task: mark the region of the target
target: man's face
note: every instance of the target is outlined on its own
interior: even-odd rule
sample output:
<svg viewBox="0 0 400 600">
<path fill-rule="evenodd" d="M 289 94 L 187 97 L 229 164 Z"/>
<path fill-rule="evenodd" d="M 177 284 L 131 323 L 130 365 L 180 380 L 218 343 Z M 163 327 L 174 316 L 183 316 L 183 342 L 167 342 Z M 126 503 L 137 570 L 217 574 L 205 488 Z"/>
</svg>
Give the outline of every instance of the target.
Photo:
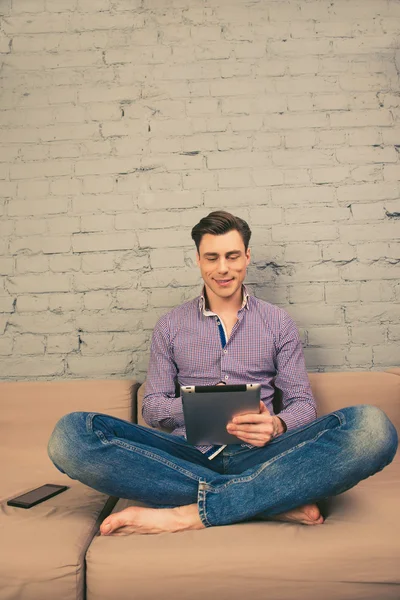
<svg viewBox="0 0 400 600">
<path fill-rule="evenodd" d="M 237 230 L 232 230 L 225 234 L 219 235 L 206 234 L 202 237 L 197 255 L 197 263 L 201 271 L 201 274 L 207 288 L 213 292 L 219 297 L 224 298 L 228 298 L 234 295 L 241 287 L 246 274 L 247 267 L 250 262 L 250 249 L 245 250 L 244 243 L 240 234 Z"/>
</svg>

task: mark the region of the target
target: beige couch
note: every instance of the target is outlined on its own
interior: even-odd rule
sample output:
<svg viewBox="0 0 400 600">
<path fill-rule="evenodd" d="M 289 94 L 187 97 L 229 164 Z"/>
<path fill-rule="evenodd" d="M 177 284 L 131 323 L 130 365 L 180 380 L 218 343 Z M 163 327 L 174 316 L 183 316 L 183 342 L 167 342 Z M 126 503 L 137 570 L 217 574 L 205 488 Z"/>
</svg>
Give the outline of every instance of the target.
<svg viewBox="0 0 400 600">
<path fill-rule="evenodd" d="M 0 565 L 0 600 L 157 600 L 250 599 L 255 600 L 379 600 L 400 598 L 400 520 L 399 516 L 400 468 L 399 453 L 387 468 L 341 495 L 333 498 L 322 507 L 326 517 L 325 524 L 316 527 L 276 522 L 250 522 L 202 530 L 152 536 L 99 537 L 99 526 L 106 515 L 136 503 L 131 500 L 110 498 L 60 473 L 47 457 L 47 441 L 56 422 L 63 414 L 78 410 L 103 412 L 129 420 L 142 422 L 140 405 L 144 389 L 139 391 L 136 408 L 138 384 L 125 380 L 106 381 L 0 382 L 0 460 L 1 464 Z M 380 406 L 400 431 L 400 369 L 387 372 L 309 374 L 320 415 L 345 406 L 368 403 Z M 28 510 L 6 506 L 8 499 L 45 483 L 59 483 L 71 486 L 67 491 Z"/>
</svg>

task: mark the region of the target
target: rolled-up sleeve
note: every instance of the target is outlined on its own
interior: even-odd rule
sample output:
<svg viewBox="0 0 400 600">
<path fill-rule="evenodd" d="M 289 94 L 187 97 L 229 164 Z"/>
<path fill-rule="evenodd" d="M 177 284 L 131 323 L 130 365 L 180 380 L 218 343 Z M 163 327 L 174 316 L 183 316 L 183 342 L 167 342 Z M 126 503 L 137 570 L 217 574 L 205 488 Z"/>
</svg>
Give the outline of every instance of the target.
<svg viewBox="0 0 400 600">
<path fill-rule="evenodd" d="M 161 427 L 172 430 L 184 425 L 184 420 L 181 397 L 175 398 L 175 381 L 178 373 L 178 369 L 173 357 L 173 352 L 171 344 L 171 339 L 168 315 L 164 315 L 157 323 L 153 331 L 150 353 L 150 357 L 142 409 L 142 416 L 146 423 L 153 427 Z"/>
<path fill-rule="evenodd" d="M 282 393 L 282 409 L 279 413 L 279 417 L 284 421 L 288 430 L 302 426 L 316 419 L 317 415 L 316 404 L 312 392 L 307 373 L 302 345 L 296 325 L 289 315 L 284 310 L 280 330 L 280 334 L 276 350 L 276 366 L 277 374 L 275 380 L 275 385 Z"/>
</svg>

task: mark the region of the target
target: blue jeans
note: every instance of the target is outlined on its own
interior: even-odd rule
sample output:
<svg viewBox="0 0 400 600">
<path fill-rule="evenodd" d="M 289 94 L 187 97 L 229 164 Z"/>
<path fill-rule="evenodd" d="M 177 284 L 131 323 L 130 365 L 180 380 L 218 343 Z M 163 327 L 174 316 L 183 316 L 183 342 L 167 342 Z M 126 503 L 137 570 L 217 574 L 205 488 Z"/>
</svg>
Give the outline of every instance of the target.
<svg viewBox="0 0 400 600">
<path fill-rule="evenodd" d="M 55 466 L 62 472 L 105 494 L 122 498 L 139 500 L 152 507 L 171 507 L 197 503 L 201 521 L 206 527 L 230 524 L 258 517 L 272 516 L 308 503 L 313 503 L 341 493 L 382 469 L 393 460 L 398 444 L 397 430 L 382 410 L 370 405 L 360 405 L 340 409 L 281 435 L 261 448 L 249 448 L 231 444 L 211 461 L 183 438 L 151 429 L 100 413 L 74 412 L 63 416 L 58 422 L 49 440 L 48 453 Z"/>
</svg>

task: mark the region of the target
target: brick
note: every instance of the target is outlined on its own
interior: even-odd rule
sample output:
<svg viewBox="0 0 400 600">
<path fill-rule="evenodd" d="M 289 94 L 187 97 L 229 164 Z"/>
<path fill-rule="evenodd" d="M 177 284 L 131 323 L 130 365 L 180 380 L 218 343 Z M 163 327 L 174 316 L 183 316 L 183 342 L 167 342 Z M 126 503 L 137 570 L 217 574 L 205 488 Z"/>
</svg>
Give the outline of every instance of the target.
<svg viewBox="0 0 400 600">
<path fill-rule="evenodd" d="M 368 280 L 366 279 L 374 280 L 397 279 L 400 277 L 400 265 L 394 265 L 389 263 L 376 261 L 372 264 L 363 264 L 356 261 L 356 262 L 343 266 L 341 271 L 341 275 L 344 280 Z"/>
<path fill-rule="evenodd" d="M 391 341 L 396 341 L 400 340 L 400 325 L 389 325 L 388 330 L 388 339 Z"/>
<path fill-rule="evenodd" d="M 281 135 L 278 133 L 273 133 L 255 132 L 253 135 L 253 148 L 256 150 L 262 150 L 267 149 L 273 147 L 279 147 L 281 144 Z"/>
<path fill-rule="evenodd" d="M 137 311 L 124 310 L 123 311 L 113 312 L 107 311 L 106 313 L 86 314 L 77 315 L 76 320 L 76 327 L 86 332 L 117 331 L 128 331 L 132 329 L 132 325 L 137 317 Z"/>
<path fill-rule="evenodd" d="M 398 355 L 398 344 L 392 343 L 387 343 L 386 345 L 380 346 L 375 346 L 372 348 L 373 354 L 373 359 L 374 365 L 397 366 L 398 362 L 396 358 Z"/>
<path fill-rule="evenodd" d="M 129 232 L 125 233 L 90 234 L 74 234 L 72 240 L 73 252 L 93 252 L 107 250 L 122 250 L 131 249 L 137 246 L 136 237 L 134 233 Z"/>
<path fill-rule="evenodd" d="M 122 353 L 108 354 L 104 356 L 85 356 L 71 355 L 67 357 L 67 373 L 71 375 L 83 376 L 92 378 L 100 376 L 103 377 L 118 374 L 126 374 L 130 368 L 131 353 Z"/>
<path fill-rule="evenodd" d="M 324 287 L 318 284 L 314 285 L 303 285 L 299 284 L 299 285 L 289 287 L 289 293 L 290 303 L 294 304 L 298 303 L 319 302 L 324 302 Z"/>
<path fill-rule="evenodd" d="M 17 299 L 12 296 L 8 296 L 0 295 L 0 313 L 13 313 L 15 310 L 15 306 L 16 300 Z"/>
<path fill-rule="evenodd" d="M 50 271 L 55 272 L 64 272 L 79 271 L 80 267 L 80 256 L 75 256 L 59 254 L 54 255 L 50 255 L 49 260 L 49 265 Z"/>
<path fill-rule="evenodd" d="M 382 220 L 385 216 L 384 207 L 382 203 L 376 203 L 374 204 L 356 204 L 352 205 L 351 210 L 354 220 L 359 221 L 369 221 Z"/>
<path fill-rule="evenodd" d="M 216 190 L 217 186 L 217 181 L 216 177 L 214 173 L 196 171 L 198 172 L 187 172 L 183 174 L 182 179 L 182 185 L 185 190 Z"/>
<path fill-rule="evenodd" d="M 284 174 L 282 170 L 276 169 L 253 169 L 253 179 L 256 186 L 267 186 L 282 185 L 284 182 Z"/>
<path fill-rule="evenodd" d="M 357 256 L 361 261 L 376 260 L 380 258 L 384 258 L 389 256 L 389 247 L 388 243 L 384 242 L 365 242 L 357 245 Z"/>
<path fill-rule="evenodd" d="M 76 125 L 72 123 L 67 126 L 59 125 L 49 126 L 45 128 L 36 130 L 38 138 L 44 142 L 49 141 L 78 140 L 85 140 L 98 135 L 99 129 L 97 124 L 86 124 L 82 123 Z M 29 139 L 25 141 L 36 141 Z M 68 172 L 63 174 L 69 174 Z"/>
<path fill-rule="evenodd" d="M 13 263 L 13 258 L 4 257 L 4 258 L 0 257 L 0 274 L 3 275 L 12 275 L 13 273 L 14 268 Z"/>
<path fill-rule="evenodd" d="M 15 314 L 10 316 L 9 321 L 12 326 L 19 332 L 28 333 L 41 333 L 45 334 L 50 333 L 69 333 L 74 330 L 74 325 L 72 317 L 69 315 L 58 315 L 47 311 L 46 313 L 36 314 L 34 319 L 29 315 Z"/>
<path fill-rule="evenodd" d="M 313 368 L 318 368 L 325 366 L 333 367 L 334 366 L 343 367 L 344 363 L 344 350 L 335 348 L 306 348 L 304 350 L 304 354 L 306 365 L 309 370 Z"/>
<path fill-rule="evenodd" d="M 143 288 L 172 287 L 180 286 L 184 287 L 189 286 L 198 285 L 200 280 L 200 275 L 196 269 L 186 269 L 177 270 L 175 269 L 162 269 L 158 270 L 156 269 L 142 275 L 141 282 Z"/>
<path fill-rule="evenodd" d="M 148 307 L 148 297 L 146 291 L 131 289 L 126 291 L 117 291 L 116 296 L 116 307 L 122 309 L 140 309 Z"/>
<path fill-rule="evenodd" d="M 2 371 L 7 374 L 7 378 L 17 377 L 19 381 L 24 378 L 58 376 L 64 375 L 64 363 L 62 358 L 41 356 L 36 358 L 27 358 L 19 359 L 14 357 L 2 359 Z"/>
<path fill-rule="evenodd" d="M 123 174 L 134 171 L 140 168 L 140 161 L 139 157 L 134 156 L 127 158 L 116 158 L 112 157 L 95 160 L 82 160 L 77 162 L 75 166 L 75 172 L 78 176 L 83 175 L 104 174 Z"/>
<path fill-rule="evenodd" d="M 327 114 L 319 113 L 313 112 L 315 113 L 303 114 L 293 114 L 289 113 L 283 114 L 265 115 L 263 118 L 264 128 L 269 131 L 278 129 L 279 130 L 283 130 L 287 129 L 291 130 L 295 129 L 312 128 L 328 128 L 329 126 L 328 118 Z"/>
<path fill-rule="evenodd" d="M 398 239 L 398 224 L 394 222 L 387 222 L 389 223 L 375 224 L 368 224 L 352 225 L 340 224 L 340 235 L 342 240 L 353 243 L 359 241 L 365 241 L 394 240 Z"/>
<path fill-rule="evenodd" d="M 136 271 L 146 269 L 149 265 L 148 253 L 141 250 L 137 251 L 129 252 L 124 255 L 119 261 L 119 266 L 120 270 L 125 271 Z M 137 275 L 134 276 L 137 277 Z"/>
<path fill-rule="evenodd" d="M 316 143 L 316 135 L 315 131 L 311 130 L 312 131 L 306 131 L 300 135 L 296 132 L 291 132 L 285 133 L 285 148 L 313 147 Z"/>
<path fill-rule="evenodd" d="M 351 327 L 351 339 L 353 343 L 358 344 L 365 344 L 372 345 L 377 344 L 384 343 L 386 339 L 386 327 L 377 325 L 365 325 L 359 326 L 355 325 Z"/>
<path fill-rule="evenodd" d="M 378 163 L 397 162 L 397 154 L 394 148 L 387 147 L 383 148 L 355 147 L 353 148 L 339 148 L 336 150 L 336 154 L 338 162 L 358 164 L 369 163 Z"/>
<path fill-rule="evenodd" d="M 18 313 L 23 312 L 39 312 L 48 310 L 49 303 L 48 296 L 42 294 L 37 296 L 31 295 L 18 296 L 16 305 L 16 309 Z"/>
<path fill-rule="evenodd" d="M 372 348 L 363 346 L 351 346 L 345 353 L 346 363 L 351 367 L 355 367 L 359 366 L 366 367 L 372 366 Z"/>
<path fill-rule="evenodd" d="M 375 302 L 388 301 L 393 300 L 394 296 L 394 288 L 396 281 L 390 280 L 382 281 L 371 281 L 361 282 L 360 287 L 360 300 L 363 302 Z"/>
<path fill-rule="evenodd" d="M 388 200 L 398 198 L 398 187 L 396 183 L 368 183 L 366 184 L 362 184 L 345 186 L 341 186 L 338 190 L 337 194 L 339 202 L 353 202 L 370 200 L 374 201 L 379 200 Z"/>
<path fill-rule="evenodd" d="M 204 206 L 207 208 L 211 208 L 220 209 L 221 206 L 227 207 L 234 207 L 243 205 L 244 199 L 246 199 L 246 203 L 250 206 L 257 205 L 265 205 L 270 203 L 270 191 L 260 188 L 243 190 L 245 189 L 238 189 L 226 191 L 222 190 L 214 192 L 213 191 L 204 193 Z"/>
<path fill-rule="evenodd" d="M 345 308 L 345 320 L 352 324 L 355 322 L 380 323 L 392 323 L 400 317 L 400 304 L 395 304 L 391 302 L 373 302 L 375 303 L 350 306 Z"/>
<path fill-rule="evenodd" d="M 311 346 L 326 346 L 331 347 L 347 345 L 348 341 L 348 333 L 346 327 L 320 327 L 316 328 L 308 328 L 308 344 Z"/>
<path fill-rule="evenodd" d="M 212 151 L 216 149 L 215 136 L 209 133 L 205 134 L 196 134 L 192 136 L 183 138 L 182 146 L 184 153 L 193 152 L 208 151 Z"/>
<path fill-rule="evenodd" d="M 371 165 L 356 167 L 351 168 L 351 176 L 354 181 L 361 182 L 365 182 L 369 181 L 375 183 L 383 179 L 383 165 L 375 164 L 376 165 Z"/>
<path fill-rule="evenodd" d="M 28 334 L 22 334 L 15 337 L 13 353 L 16 355 L 37 355 L 44 354 L 45 348 L 45 338 L 44 336 Z"/>
<path fill-rule="evenodd" d="M 49 297 L 49 308 L 51 311 L 59 314 L 66 313 L 70 311 L 80 311 L 82 308 L 82 294 L 77 294 L 66 293 L 62 294 L 51 294 Z"/>
<path fill-rule="evenodd" d="M 327 147 L 340 146 L 345 144 L 346 140 L 345 132 L 338 130 L 330 130 L 325 131 L 319 131 L 318 133 L 319 141 L 319 145 L 323 147 Z"/>
<path fill-rule="evenodd" d="M 49 190 L 49 181 L 37 181 L 33 180 L 28 182 L 24 181 L 18 181 L 17 185 L 18 189 L 17 193 L 18 197 L 29 197 L 30 199 L 33 197 L 44 197 L 48 194 Z"/>
<path fill-rule="evenodd" d="M 176 267 L 183 268 L 185 265 L 184 259 L 184 255 L 181 249 L 176 249 L 172 248 L 166 253 L 164 249 L 155 249 L 150 251 L 150 263 L 152 268 L 155 269 L 165 267 Z"/>
<path fill-rule="evenodd" d="M 306 282 L 314 282 L 335 281 L 339 281 L 339 273 L 338 266 L 333 263 L 314 263 L 310 262 L 306 265 L 300 263 L 294 266 L 280 274 L 280 283 Z"/>
<path fill-rule="evenodd" d="M 108 253 L 101 253 L 97 254 L 91 253 L 82 254 L 81 261 L 81 267 L 82 271 L 86 273 L 97 272 L 101 272 L 112 271 L 115 269 L 116 257 L 115 255 Z"/>
<path fill-rule="evenodd" d="M 288 170 L 284 170 L 283 174 L 284 180 L 285 185 L 291 185 L 310 184 L 310 178 L 309 173 L 307 169 L 290 169 Z"/>
<path fill-rule="evenodd" d="M 49 335 L 47 338 L 46 350 L 46 354 L 66 354 L 77 351 L 79 348 L 79 343 L 78 336 L 73 334 L 71 335 L 67 335 Z"/>
<path fill-rule="evenodd" d="M 337 127 L 341 128 L 348 127 L 358 127 L 381 126 L 388 126 L 392 125 L 392 118 L 389 111 L 377 110 L 368 110 L 362 111 L 350 110 L 352 111 L 333 113 L 330 116 L 330 122 L 332 127 Z"/>
<path fill-rule="evenodd" d="M 0 339 L 0 356 L 10 356 L 13 354 L 13 350 L 14 340 L 12 336 L 6 336 L 2 335 Z"/>
<path fill-rule="evenodd" d="M 321 257 L 321 252 L 318 247 L 314 244 L 309 244 L 305 243 L 301 244 L 292 243 L 285 246 L 285 260 L 289 262 L 307 262 L 318 261 Z"/>
<path fill-rule="evenodd" d="M 45 275 L 21 275 L 15 276 L 9 279 L 8 286 L 10 293 L 40 293 L 70 291 L 70 278 L 66 275 L 55 275 L 57 274 Z"/>
<path fill-rule="evenodd" d="M 314 207 L 315 208 L 299 208 L 287 208 L 285 211 L 285 220 L 288 224 L 303 223 L 320 223 L 322 222 L 333 223 L 337 221 L 342 221 L 349 220 L 350 216 L 350 210 L 346 208 Z"/>
<path fill-rule="evenodd" d="M 8 214 L 11 216 L 35 216 L 65 213 L 68 211 L 69 200 L 65 198 L 56 198 L 48 197 L 47 199 L 39 200 L 33 200 L 11 201 L 8 208 Z"/>
<path fill-rule="evenodd" d="M 74 290 L 80 292 L 121 288 L 124 289 L 131 287 L 132 283 L 132 277 L 129 272 L 116 272 L 112 273 L 104 272 L 105 273 L 98 274 L 76 273 L 74 276 Z"/>
<path fill-rule="evenodd" d="M 0 184 L 0 197 L 3 198 L 11 198 L 16 196 L 17 192 L 17 186 L 16 182 L 1 181 Z"/>
<path fill-rule="evenodd" d="M 251 175 L 249 170 L 242 169 L 240 170 L 236 170 L 232 172 L 231 170 L 223 170 L 218 172 L 218 188 L 234 188 L 251 187 Z"/>
<path fill-rule="evenodd" d="M 98 194 L 94 195 L 81 195 L 72 199 L 73 214 L 81 214 L 88 213 L 93 214 L 100 211 L 105 212 L 129 211 L 133 209 L 134 205 L 132 195 L 122 194 L 107 194 L 103 195 Z"/>
<path fill-rule="evenodd" d="M 81 342 L 80 351 L 82 356 L 104 354 L 109 353 L 112 348 L 111 347 L 113 340 L 113 334 L 111 333 L 94 334 L 90 333 L 81 334 Z"/>
<path fill-rule="evenodd" d="M 346 180 L 350 175 L 350 169 L 347 167 L 332 167 L 330 168 L 320 168 L 312 169 L 312 181 L 317 184 L 334 183 L 342 182 Z"/>
<path fill-rule="evenodd" d="M 292 305 L 287 307 L 287 311 L 298 326 L 319 325 L 341 325 L 342 323 L 341 312 L 336 306 L 309 306 L 305 305 L 293 306 Z"/>
<path fill-rule="evenodd" d="M 114 229 L 114 223 L 115 217 L 112 215 L 95 215 L 91 216 L 81 216 L 81 225 L 80 229 L 82 233 L 91 232 L 107 232 Z"/>
<path fill-rule="evenodd" d="M 58 161 L 38 162 L 33 162 L 19 165 L 15 164 L 10 166 L 10 179 L 31 179 L 51 176 L 56 177 L 64 175 L 69 175 L 72 171 L 72 163 Z"/>
<path fill-rule="evenodd" d="M 102 291 L 98 291 L 94 292 L 88 292 L 84 294 L 83 303 L 84 301 L 84 308 L 88 310 L 107 310 L 110 308 L 113 301 L 111 293 Z"/>
<path fill-rule="evenodd" d="M 273 188 L 271 193 L 272 195 L 272 202 L 281 206 L 288 205 L 310 203 L 315 203 L 332 204 L 334 200 L 334 189 L 326 186 L 315 186 L 313 187 L 281 188 Z"/>
<path fill-rule="evenodd" d="M 190 238 L 190 232 L 187 230 L 180 229 L 178 230 L 165 230 L 161 236 L 160 231 L 156 230 L 142 231 L 138 232 L 139 244 L 140 248 L 158 248 L 163 247 L 168 248 L 188 246 L 191 243 Z"/>
<path fill-rule="evenodd" d="M 38 255 L 36 256 L 17 256 L 16 261 L 16 271 L 19 273 L 27 273 L 31 272 L 36 273 L 43 273 L 48 271 L 49 265 L 49 261 L 48 256 Z"/>
<path fill-rule="evenodd" d="M 257 225 L 267 225 L 278 224 L 282 222 L 283 213 L 281 209 L 279 208 L 261 207 L 263 208 L 250 208 L 249 214 L 251 222 Z"/>
<path fill-rule="evenodd" d="M 344 261 L 344 262 L 353 260 L 356 256 L 356 251 L 354 247 L 348 244 L 339 243 L 337 244 L 328 244 L 322 248 L 322 252 L 323 260 L 330 260 L 335 262 L 339 262 Z"/>
<path fill-rule="evenodd" d="M 79 217 L 68 216 L 62 217 L 57 217 L 47 217 L 46 219 L 48 227 L 49 232 L 53 234 L 68 234 L 80 231 L 80 222 Z M 59 239 L 63 240 L 68 241 L 68 250 L 70 247 L 70 236 Z M 57 239 L 48 237 L 50 248 L 53 247 L 52 240 Z M 62 244 L 61 248 L 64 246 Z"/>
<path fill-rule="evenodd" d="M 138 206 L 142 209 L 152 209 L 156 208 L 159 210 L 169 208 L 193 208 L 202 204 L 200 192 L 194 191 L 177 191 L 175 192 L 163 192 L 143 193 L 139 194 L 138 201 Z"/>
<path fill-rule="evenodd" d="M 333 160 L 333 155 L 332 151 L 324 150 L 311 149 L 309 150 L 272 150 L 272 161 L 274 165 L 291 167 L 296 166 L 305 166 L 309 167 L 316 166 L 327 166 L 332 164 Z"/>
<path fill-rule="evenodd" d="M 73 178 L 62 177 L 50 182 L 50 191 L 52 195 L 59 195 L 63 196 L 71 194 L 71 195 L 80 194 L 81 190 L 81 181 L 77 179 Z M 37 195 L 45 195 L 44 193 Z"/>
</svg>

